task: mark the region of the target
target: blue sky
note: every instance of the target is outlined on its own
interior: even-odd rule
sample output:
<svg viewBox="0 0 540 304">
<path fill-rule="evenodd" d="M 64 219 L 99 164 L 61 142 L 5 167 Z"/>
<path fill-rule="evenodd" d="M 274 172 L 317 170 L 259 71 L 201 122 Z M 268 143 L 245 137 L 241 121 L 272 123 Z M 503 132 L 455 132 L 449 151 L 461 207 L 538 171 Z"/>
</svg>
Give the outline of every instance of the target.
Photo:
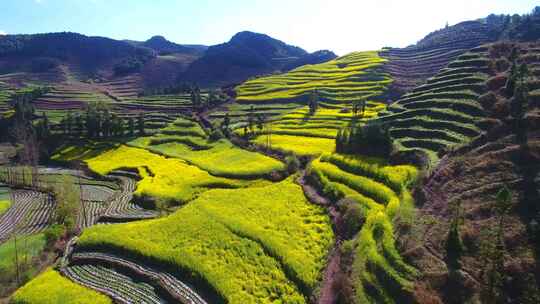
<svg viewBox="0 0 540 304">
<path fill-rule="evenodd" d="M 103 36 L 119 39 L 145 40 L 158 34 L 178 43 L 203 44 L 210 45 L 225 42 L 236 32 L 247 30 L 264 33 L 307 50 L 330 49 L 341 55 L 353 51 L 378 49 L 384 46 L 404 46 L 414 43 L 431 31 L 443 27 L 447 22 L 452 25 L 461 21 L 484 17 L 490 13 L 522 14 L 531 11 L 535 5 L 540 5 L 538 0 L 363 0 L 166 0 L 0 0 L 0 32 L 8 34 L 66 31 L 77 32 L 94 36 Z"/>
</svg>

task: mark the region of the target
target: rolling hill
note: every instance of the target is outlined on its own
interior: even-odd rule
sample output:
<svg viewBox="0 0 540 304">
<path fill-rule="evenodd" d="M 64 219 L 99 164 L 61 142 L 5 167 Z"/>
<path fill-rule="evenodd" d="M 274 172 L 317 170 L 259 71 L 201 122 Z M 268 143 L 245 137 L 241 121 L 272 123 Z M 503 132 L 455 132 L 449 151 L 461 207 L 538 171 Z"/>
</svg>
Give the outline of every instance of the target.
<svg viewBox="0 0 540 304">
<path fill-rule="evenodd" d="M 12 303 L 39 303 L 46 292 L 51 302 L 150 303 L 252 303 L 383 304 L 539 303 L 540 184 L 540 8 L 525 16 L 492 16 L 439 29 L 410 47 L 355 52 L 339 57 L 327 50 L 311 54 L 265 35 L 241 31 L 228 42 L 208 48 L 176 44 L 157 36 L 145 42 L 106 41 L 121 50 L 96 64 L 101 74 L 82 81 L 87 72 L 75 59 L 82 54 L 70 45 L 63 58 L 59 47 L 35 51 L 31 36 L 6 39 L 11 42 L 29 40 L 17 55 L 16 46 L 6 47 L 5 62 L 23 67 L 35 56 L 59 63 L 44 72 L 25 70 L 0 75 L 0 110 L 5 111 L 0 122 L 8 130 L 32 129 L 47 150 L 35 172 L 19 162 L 0 167 L 0 270 L 0 293 L 12 296 Z M 241 82 L 227 99 L 214 90 L 193 88 L 181 92 L 140 90 L 181 81 L 196 81 L 207 86 Z M 36 277 L 25 284 L 14 277 L 20 263 L 13 257 L 16 234 L 25 276 Z M 17 148 L 0 145 L 31 156 L 32 136 L 15 136 Z M 140 59 L 140 70 L 114 75 L 115 65 L 132 63 Z M 6 105 L 14 96 L 25 96 L 38 111 L 18 100 L 16 112 Z M 34 94 L 40 79 L 53 86 L 34 97 L 20 94 Z M 95 38 L 64 34 L 84 41 Z M 147 59 L 135 56 L 150 51 Z"/>
</svg>

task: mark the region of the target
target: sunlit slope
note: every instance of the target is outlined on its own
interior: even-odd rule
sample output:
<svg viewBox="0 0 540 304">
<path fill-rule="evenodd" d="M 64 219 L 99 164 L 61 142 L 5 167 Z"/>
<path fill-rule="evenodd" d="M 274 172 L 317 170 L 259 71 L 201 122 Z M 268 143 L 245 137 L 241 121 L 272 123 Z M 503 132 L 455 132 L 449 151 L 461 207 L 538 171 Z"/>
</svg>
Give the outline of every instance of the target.
<svg viewBox="0 0 540 304">
<path fill-rule="evenodd" d="M 377 116 L 378 112 L 385 109 L 384 103 L 388 87 L 392 80 L 382 69 L 387 60 L 380 57 L 376 51 L 352 53 L 321 64 L 303 66 L 286 73 L 249 80 L 236 88 L 238 102 L 228 107 L 228 111 L 214 112 L 208 116 L 219 124 L 225 115 L 229 116 L 232 128 L 240 135 L 246 133 L 245 127 L 249 128 L 249 117 L 265 116 L 269 123 L 263 128 L 254 128 L 246 131 L 256 136 L 254 141 L 261 145 L 269 145 L 273 148 L 305 155 L 313 155 L 334 151 L 334 139 L 340 129 L 358 126 Z M 313 112 L 308 107 L 311 96 L 316 92 L 318 108 Z M 352 113 L 353 105 L 365 103 L 365 113 Z"/>
<path fill-rule="evenodd" d="M 391 81 L 390 77 L 379 69 L 386 60 L 378 56 L 377 51 L 369 52 L 356 52 L 322 64 L 302 66 L 287 73 L 258 78 L 246 82 L 236 88 L 237 94 L 237 101 L 241 103 L 250 102 L 305 101 L 307 97 L 313 90 L 317 90 L 324 101 L 335 104 L 348 104 L 354 101 L 366 100 L 380 95 Z"/>
<path fill-rule="evenodd" d="M 480 134 L 480 130 L 477 125 L 486 115 L 478 97 L 487 92 L 486 81 L 489 77 L 490 69 L 490 60 L 485 47 L 480 47 L 472 50 L 452 62 L 435 76 L 427 80 L 427 83 L 402 96 L 398 101 L 388 106 L 387 110 L 379 115 L 378 121 L 387 124 L 390 128 L 390 133 L 400 150 L 420 150 L 426 152 L 432 160 L 437 160 L 437 152 L 449 147 L 459 145 L 467 142 L 472 138 Z"/>
<path fill-rule="evenodd" d="M 357 235 L 345 247 L 349 248 L 353 257 L 351 277 L 354 291 L 354 303 L 396 303 L 394 299 L 399 298 L 411 291 L 417 271 L 405 263 L 395 246 L 394 233 L 394 221 L 397 217 L 402 221 L 409 221 L 415 218 L 413 200 L 408 190 L 417 177 L 418 173 L 415 167 L 407 165 L 391 166 L 381 159 L 330 154 L 317 159 L 312 163 L 309 173 L 312 180 L 329 197 L 336 201 L 346 197 L 358 203 L 365 222 Z"/>
<path fill-rule="evenodd" d="M 72 282 L 69 279 L 65 278 L 56 271 L 52 269 L 48 269 L 42 274 L 19 289 L 12 297 L 11 303 L 18 304 L 40 303 L 49 304 L 108 304 L 113 302 L 108 297 L 90 289 L 88 289 Z"/>
<path fill-rule="evenodd" d="M 85 231 L 79 243 L 79 250 L 110 250 L 167 266 L 174 273 L 183 273 L 185 279 L 215 292 L 217 297 L 228 303 L 304 303 L 319 281 L 325 262 L 325 257 L 334 239 L 329 219 L 322 208 L 311 204 L 305 198 L 301 187 L 290 178 L 284 181 L 264 187 L 224 190 L 211 190 L 170 216 L 160 219 L 133 223 L 95 227 Z"/>
</svg>

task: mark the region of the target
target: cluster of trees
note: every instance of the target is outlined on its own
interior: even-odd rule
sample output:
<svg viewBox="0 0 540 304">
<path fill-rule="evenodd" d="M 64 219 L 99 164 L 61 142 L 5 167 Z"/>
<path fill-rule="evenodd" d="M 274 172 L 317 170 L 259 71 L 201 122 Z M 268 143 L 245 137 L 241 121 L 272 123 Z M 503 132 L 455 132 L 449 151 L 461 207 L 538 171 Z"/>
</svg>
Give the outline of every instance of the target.
<svg viewBox="0 0 540 304">
<path fill-rule="evenodd" d="M 392 153 L 394 149 L 393 140 L 390 135 L 388 126 L 378 123 L 369 123 L 360 127 L 345 128 L 339 131 L 336 138 L 336 152 L 340 153 L 355 154 L 361 154 L 370 156 L 387 157 Z"/>
<path fill-rule="evenodd" d="M 7 56 L 11 55 L 33 57 L 31 58 L 44 57 L 65 60 L 73 58 L 79 59 L 83 67 L 94 70 L 101 65 L 114 61 L 122 60 L 124 58 L 131 58 L 119 66 L 119 71 L 123 71 L 131 65 L 137 66 L 140 63 L 145 63 L 156 56 L 156 52 L 148 48 L 135 46 L 123 41 L 119 41 L 107 38 L 99 37 L 90 37 L 75 33 L 64 32 L 60 33 L 52 33 L 28 35 L 6 35 L 1 37 L 0 42 L 0 56 Z"/>
<path fill-rule="evenodd" d="M 525 41 L 532 41 L 540 38 L 540 6 L 538 6 L 533 9 L 531 13 L 523 15 L 494 15 L 496 14 L 489 15 L 486 19 L 486 23 L 496 28 L 499 34 L 499 38 L 505 39 Z"/>
<path fill-rule="evenodd" d="M 529 76 L 529 72 L 526 63 L 518 64 L 518 52 L 517 48 L 513 48 L 509 59 L 512 64 L 509 76 L 505 88 L 507 97 L 510 97 L 510 113 L 514 121 L 514 131 L 516 134 L 518 141 L 523 144 L 527 142 L 527 130 L 526 121 L 524 117 L 527 111 L 529 104 L 529 90 L 527 81 Z"/>
<path fill-rule="evenodd" d="M 192 84 L 185 82 L 178 84 L 164 87 L 148 88 L 143 91 L 144 92 L 139 93 L 139 97 L 145 96 L 162 95 L 188 94 L 199 87 L 195 84 Z"/>
<path fill-rule="evenodd" d="M 115 75 L 120 76 L 138 72 L 141 70 L 144 65 L 144 62 L 140 59 L 136 57 L 130 57 L 124 59 L 118 63 L 114 65 L 113 70 L 115 74 Z"/>
<path fill-rule="evenodd" d="M 365 114 L 366 106 L 367 103 L 366 100 L 363 100 L 359 101 L 354 101 L 352 104 L 352 110 L 353 116 L 357 117 L 358 116 L 362 116 Z"/>
<path fill-rule="evenodd" d="M 197 85 L 190 92 L 191 96 L 190 97 L 192 104 L 194 110 L 201 112 L 205 110 L 223 102 L 229 98 L 222 92 L 214 89 L 210 90 L 207 97 L 201 96 L 201 91 Z"/>
<path fill-rule="evenodd" d="M 267 122 L 267 116 L 263 113 L 255 113 L 254 107 L 252 105 L 249 110 L 247 120 L 247 124 L 244 128 L 243 132 L 245 138 L 248 138 L 256 134 L 256 130 L 260 131 L 261 132 L 266 128 L 264 127 L 268 127 Z M 271 133 L 271 131 L 267 132 L 268 135 L 272 134 Z"/>
<path fill-rule="evenodd" d="M 132 117 L 127 118 L 127 124 L 123 118 L 122 118 L 113 113 L 112 114 L 106 109 L 102 110 L 92 106 L 90 106 L 84 115 L 78 114 L 73 115 L 69 113 L 61 121 L 59 126 L 61 131 L 64 135 L 81 136 L 85 136 L 90 139 L 93 139 L 128 136 L 143 135 L 145 134 L 145 126 L 144 117 L 141 112 L 136 119 Z"/>
</svg>

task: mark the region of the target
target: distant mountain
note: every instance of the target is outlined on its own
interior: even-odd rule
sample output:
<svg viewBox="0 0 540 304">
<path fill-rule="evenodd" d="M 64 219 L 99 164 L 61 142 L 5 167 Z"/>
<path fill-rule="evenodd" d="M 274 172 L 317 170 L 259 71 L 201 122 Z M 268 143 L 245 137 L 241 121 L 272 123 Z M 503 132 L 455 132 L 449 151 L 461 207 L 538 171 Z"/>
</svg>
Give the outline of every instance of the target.
<svg viewBox="0 0 540 304">
<path fill-rule="evenodd" d="M 320 50 L 303 56 L 293 61 L 285 66 L 283 70 L 291 70 L 304 65 L 313 64 L 317 64 L 326 62 L 337 58 L 337 55 L 331 51 L 327 50 Z"/>
<path fill-rule="evenodd" d="M 209 47 L 203 56 L 194 62 L 180 78 L 185 81 L 196 82 L 202 85 L 220 85 L 244 81 L 251 77 L 280 71 L 293 62 L 308 54 L 306 51 L 298 47 L 292 46 L 271 37 L 267 35 L 244 31 L 233 36 L 229 42 Z"/>
<path fill-rule="evenodd" d="M 103 70 L 112 70 L 118 67 L 125 72 L 131 71 L 135 66 L 140 67 L 156 56 L 155 51 L 144 47 L 135 46 L 125 42 L 102 37 L 90 37 L 75 33 L 63 32 L 61 33 L 53 33 L 26 35 L 8 35 L 0 36 L 0 73 L 25 70 L 35 72 L 44 72 L 53 69 L 62 63 L 76 64 L 81 70 L 91 74 Z"/>
<path fill-rule="evenodd" d="M 134 41 L 130 41 L 133 45 L 146 47 L 154 50 L 161 55 L 165 55 L 177 53 L 184 54 L 202 55 L 207 48 L 206 46 L 198 45 L 183 45 L 172 42 L 168 40 L 162 36 L 157 35 L 152 37 L 148 40 L 143 42 Z"/>
</svg>

